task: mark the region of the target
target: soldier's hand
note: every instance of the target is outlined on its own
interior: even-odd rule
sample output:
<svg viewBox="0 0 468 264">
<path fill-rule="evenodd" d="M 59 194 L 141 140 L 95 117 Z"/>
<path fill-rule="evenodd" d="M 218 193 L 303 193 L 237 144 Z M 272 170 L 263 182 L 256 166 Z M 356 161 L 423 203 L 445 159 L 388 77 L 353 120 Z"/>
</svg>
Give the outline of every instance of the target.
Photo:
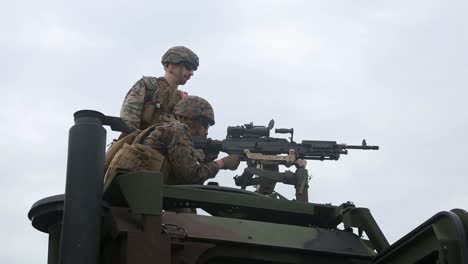
<svg viewBox="0 0 468 264">
<path fill-rule="evenodd" d="M 230 155 L 221 159 L 222 160 L 224 165 L 223 165 L 222 169 L 236 170 L 238 167 L 240 163 L 240 156 L 238 155 Z"/>
<path fill-rule="evenodd" d="M 220 151 L 214 150 L 205 150 L 207 151 L 203 151 L 205 152 L 205 156 L 204 163 L 208 163 L 213 161 L 218 158 L 219 152 Z"/>
</svg>

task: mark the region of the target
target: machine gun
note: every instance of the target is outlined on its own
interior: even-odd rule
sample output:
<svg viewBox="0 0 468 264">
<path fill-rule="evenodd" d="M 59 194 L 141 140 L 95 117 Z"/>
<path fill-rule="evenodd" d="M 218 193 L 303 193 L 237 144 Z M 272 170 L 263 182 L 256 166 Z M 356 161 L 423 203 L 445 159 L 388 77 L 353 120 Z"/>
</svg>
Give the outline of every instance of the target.
<svg viewBox="0 0 468 264">
<path fill-rule="evenodd" d="M 348 149 L 378 150 L 379 146 L 369 146 L 364 139 L 361 145 L 355 145 L 339 144 L 335 141 L 304 140 L 300 143 L 296 143 L 293 139 L 294 131 L 293 127 L 289 129 L 283 128 L 275 129 L 275 133 L 280 134 L 290 134 L 289 140 L 284 138 L 278 138 L 270 137 L 270 132 L 274 126 L 274 120 L 271 120 L 267 126 L 256 126 L 252 123 L 241 126 L 229 126 L 227 129 L 227 137 L 223 140 L 214 140 L 204 137 L 193 137 L 193 140 L 195 148 L 208 150 L 221 151 L 230 154 L 236 154 L 240 155 L 242 160 L 246 161 L 248 166 L 241 175 L 234 177 L 235 184 L 243 189 L 247 186 L 255 185 L 258 186 L 273 185 L 272 187 L 266 187 L 267 191 L 259 191 L 262 193 L 268 194 L 273 191 L 275 183 L 279 182 L 294 185 L 296 189 L 296 200 L 308 201 L 307 193 L 309 176 L 306 166 L 306 160 L 338 160 L 341 154 L 348 154 Z M 296 166 L 296 171 L 292 171 L 278 172 L 278 165 L 283 165 L 287 167 Z"/>
</svg>

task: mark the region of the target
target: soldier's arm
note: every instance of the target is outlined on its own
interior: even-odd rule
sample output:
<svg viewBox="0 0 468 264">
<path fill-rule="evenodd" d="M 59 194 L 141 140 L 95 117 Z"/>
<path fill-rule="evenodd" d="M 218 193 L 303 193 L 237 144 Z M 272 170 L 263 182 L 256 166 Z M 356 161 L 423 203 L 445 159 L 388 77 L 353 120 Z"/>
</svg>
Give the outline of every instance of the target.
<svg viewBox="0 0 468 264">
<path fill-rule="evenodd" d="M 146 94 L 146 87 L 142 78 L 136 82 L 127 94 L 121 107 L 120 116 L 124 121 L 131 131 L 133 131 L 140 128 L 141 122 L 142 112 L 144 107 Z"/>
<path fill-rule="evenodd" d="M 198 184 L 202 183 L 207 179 L 215 177 L 219 170 L 219 166 L 214 162 L 210 162 L 206 164 L 199 164 L 197 161 L 197 157 L 191 138 L 188 128 L 184 125 L 180 124 L 177 128 L 173 130 L 167 145 L 169 162 L 172 166 L 175 177 L 179 177 L 179 182 Z"/>
</svg>

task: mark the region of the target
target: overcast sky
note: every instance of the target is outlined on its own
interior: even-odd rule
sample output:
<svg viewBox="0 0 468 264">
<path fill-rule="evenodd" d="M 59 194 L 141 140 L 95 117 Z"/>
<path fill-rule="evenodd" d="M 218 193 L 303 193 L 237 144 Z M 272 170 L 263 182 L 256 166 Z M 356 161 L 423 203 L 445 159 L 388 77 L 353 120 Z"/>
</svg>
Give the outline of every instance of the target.
<svg viewBox="0 0 468 264">
<path fill-rule="evenodd" d="M 3 1 L 0 10 L 0 87 L 5 111 L 0 111 L 0 145 L 1 189 L 3 194 L 1 226 L 0 263 L 47 263 L 47 235 L 32 228 L 26 214 L 33 203 L 43 197 L 64 193 L 68 130 L 73 124 L 73 112 L 82 109 L 94 109 L 109 115 L 118 115 L 122 101 L 129 88 L 143 75 L 162 76 L 160 57 L 170 46 L 187 45 L 200 56 L 200 68 L 182 89 L 210 100 L 216 112 L 216 125 L 209 130 L 213 138 L 224 138 L 227 126 L 253 122 L 265 126 L 273 117 L 278 127 L 294 127 L 296 140 L 335 140 L 341 143 L 358 144 L 364 138 L 382 148 L 378 151 L 352 151 L 338 161 L 309 161 L 308 168 L 312 175 L 309 195 L 312 202 L 339 204 L 348 201 L 370 209 L 389 240 L 393 242 L 439 211 L 458 207 L 468 209 L 466 149 L 468 129 L 467 83 L 468 79 L 468 2 L 462 1 L 188 1 L 118 1 Z M 215 179 L 223 185 L 234 186 L 232 172 L 223 172 Z M 280 186 L 279 191 L 291 199 L 295 190 L 289 186 Z M 108 132 L 108 143 L 117 134 Z"/>
</svg>

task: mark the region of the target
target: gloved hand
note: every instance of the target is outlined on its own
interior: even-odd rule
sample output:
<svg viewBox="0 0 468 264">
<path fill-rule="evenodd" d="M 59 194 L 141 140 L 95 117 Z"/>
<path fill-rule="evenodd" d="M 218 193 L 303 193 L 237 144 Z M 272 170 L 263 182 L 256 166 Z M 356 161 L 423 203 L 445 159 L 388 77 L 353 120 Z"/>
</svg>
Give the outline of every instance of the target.
<svg viewBox="0 0 468 264">
<path fill-rule="evenodd" d="M 238 167 L 240 163 L 240 157 L 241 156 L 233 154 L 235 155 L 230 155 L 221 159 L 223 161 L 223 165 L 224 164 L 222 169 L 236 170 Z"/>
<path fill-rule="evenodd" d="M 208 163 L 214 161 L 216 158 L 217 160 L 218 154 L 219 156 L 219 151 L 217 150 L 204 150 L 205 157 L 204 162 L 204 163 Z"/>
</svg>

